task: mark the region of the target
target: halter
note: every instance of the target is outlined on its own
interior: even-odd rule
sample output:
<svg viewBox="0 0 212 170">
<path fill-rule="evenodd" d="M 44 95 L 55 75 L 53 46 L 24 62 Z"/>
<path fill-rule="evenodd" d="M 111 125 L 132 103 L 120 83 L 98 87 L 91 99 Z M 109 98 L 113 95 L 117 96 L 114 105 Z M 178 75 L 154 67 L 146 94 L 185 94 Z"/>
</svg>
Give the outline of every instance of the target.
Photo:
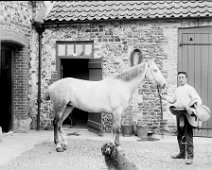
<svg viewBox="0 0 212 170">
<path fill-rule="evenodd" d="M 159 85 L 157 81 L 154 82 L 156 82 L 157 90 L 160 102 L 161 116 L 161 120 L 163 120 L 163 114 L 162 101 L 160 94 L 160 92 Z M 161 131 L 162 137 L 163 140 L 163 126 L 161 122 L 160 127 L 160 128 L 162 132 Z M 149 65 L 148 68 L 152 75 L 151 69 L 150 71 L 149 67 Z M 146 79 L 146 75 L 145 73 L 145 77 Z M 148 63 L 147 64 L 148 66 Z"/>
</svg>

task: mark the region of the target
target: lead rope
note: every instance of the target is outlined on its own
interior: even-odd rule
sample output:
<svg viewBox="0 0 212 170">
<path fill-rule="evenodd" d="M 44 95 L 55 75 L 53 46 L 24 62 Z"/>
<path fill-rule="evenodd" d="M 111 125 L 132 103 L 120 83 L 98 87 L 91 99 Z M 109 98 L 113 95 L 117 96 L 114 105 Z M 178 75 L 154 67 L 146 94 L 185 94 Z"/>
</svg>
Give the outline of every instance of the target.
<svg viewBox="0 0 212 170">
<path fill-rule="evenodd" d="M 160 94 L 159 87 L 157 83 L 157 89 L 160 101 L 161 111 L 161 119 L 160 126 L 162 138 L 163 140 L 163 114 L 162 101 Z"/>
</svg>

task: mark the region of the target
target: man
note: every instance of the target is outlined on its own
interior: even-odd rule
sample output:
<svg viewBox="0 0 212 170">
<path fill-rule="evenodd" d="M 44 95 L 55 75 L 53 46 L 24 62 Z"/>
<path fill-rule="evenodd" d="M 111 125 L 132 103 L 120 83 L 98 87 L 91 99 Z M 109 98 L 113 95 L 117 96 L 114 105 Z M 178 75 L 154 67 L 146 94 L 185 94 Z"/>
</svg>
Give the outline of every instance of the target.
<svg viewBox="0 0 212 170">
<path fill-rule="evenodd" d="M 194 155 L 193 150 L 193 128 L 190 124 L 188 120 L 189 116 L 194 116 L 193 112 L 195 112 L 195 109 L 191 110 L 193 109 L 189 106 L 192 100 L 192 103 L 200 104 L 203 102 L 202 101 L 195 89 L 191 86 L 187 84 L 187 77 L 188 77 L 186 72 L 178 72 L 178 81 L 179 85 L 175 92 L 174 96 L 172 97 L 165 97 L 165 96 L 161 94 L 161 97 L 166 100 L 170 103 L 175 105 L 176 108 L 181 108 L 182 110 L 182 114 L 176 115 L 177 123 L 177 138 L 179 146 L 180 152 L 180 153 L 175 156 L 172 156 L 173 159 L 185 159 L 186 157 L 186 153 L 187 151 L 187 155 L 186 164 L 192 164 Z M 187 143 L 187 147 L 184 146 L 186 145 L 182 143 L 183 138 L 186 139 Z M 171 106 L 170 109 L 171 111 Z"/>
</svg>

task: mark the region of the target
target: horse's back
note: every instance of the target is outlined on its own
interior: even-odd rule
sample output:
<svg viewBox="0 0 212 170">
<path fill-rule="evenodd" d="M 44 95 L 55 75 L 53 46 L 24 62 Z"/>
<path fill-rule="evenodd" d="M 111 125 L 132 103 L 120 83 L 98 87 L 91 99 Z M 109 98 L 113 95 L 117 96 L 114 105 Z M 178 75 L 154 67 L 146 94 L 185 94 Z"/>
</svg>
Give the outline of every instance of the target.
<svg viewBox="0 0 212 170">
<path fill-rule="evenodd" d="M 72 96 L 76 93 L 81 93 L 84 91 L 96 89 L 98 88 L 100 81 L 91 81 L 80 79 L 69 77 L 67 78 L 63 78 L 58 80 L 49 86 L 47 91 L 49 92 L 50 98 L 55 98 L 53 97 L 60 98 L 60 97 L 64 99 L 67 98 L 71 99 L 69 98 Z"/>
<path fill-rule="evenodd" d="M 108 78 L 98 81 L 92 81 L 84 80 L 73 78 L 65 78 L 57 81 L 50 85 L 48 90 L 50 95 L 50 98 L 57 106 L 59 102 L 61 105 L 69 103 L 75 107 L 90 111 L 95 111 L 95 110 L 99 111 L 100 105 L 104 111 L 111 111 L 112 108 L 115 108 L 121 105 L 127 105 L 130 95 L 126 87 L 124 86 L 123 85 L 121 81 Z"/>
</svg>

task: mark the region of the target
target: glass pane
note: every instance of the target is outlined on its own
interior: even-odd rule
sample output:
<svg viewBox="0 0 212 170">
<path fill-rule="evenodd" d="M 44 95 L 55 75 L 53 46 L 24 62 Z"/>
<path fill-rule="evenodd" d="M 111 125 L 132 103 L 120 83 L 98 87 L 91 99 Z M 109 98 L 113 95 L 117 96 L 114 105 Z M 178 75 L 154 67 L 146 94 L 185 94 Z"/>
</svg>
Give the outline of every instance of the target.
<svg viewBox="0 0 212 170">
<path fill-rule="evenodd" d="M 68 46 L 67 44 L 67 55 L 69 56 L 73 56 L 74 54 L 74 45 L 73 44 L 69 44 Z"/>
<path fill-rule="evenodd" d="M 65 45 L 63 44 L 59 44 L 58 47 L 58 56 L 65 56 Z"/>
<path fill-rule="evenodd" d="M 92 44 L 85 44 L 85 55 L 91 55 L 92 53 Z"/>
<path fill-rule="evenodd" d="M 81 44 L 76 44 L 76 54 L 77 56 L 82 55 L 83 55 L 83 45 Z"/>
</svg>

